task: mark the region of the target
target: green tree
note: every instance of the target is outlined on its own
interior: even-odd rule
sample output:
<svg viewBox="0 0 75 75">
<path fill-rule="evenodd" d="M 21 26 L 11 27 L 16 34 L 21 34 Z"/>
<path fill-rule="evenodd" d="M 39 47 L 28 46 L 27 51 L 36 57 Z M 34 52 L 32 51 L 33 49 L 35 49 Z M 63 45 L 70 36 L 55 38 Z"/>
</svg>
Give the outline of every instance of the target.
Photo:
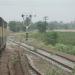
<svg viewBox="0 0 75 75">
<path fill-rule="evenodd" d="M 9 25 L 10 30 L 15 32 L 16 31 L 15 27 L 16 29 L 16 22 L 14 21 L 10 21 L 8 25 Z"/>
<path fill-rule="evenodd" d="M 58 42 L 57 41 L 58 36 L 56 32 L 47 32 L 44 37 L 44 40 L 45 44 L 50 44 L 54 45 Z"/>
<path fill-rule="evenodd" d="M 11 31 L 16 32 L 18 32 L 24 28 L 21 26 L 23 26 L 21 22 L 11 21 L 10 21 L 8 25 Z"/>
<path fill-rule="evenodd" d="M 47 27 L 47 23 L 46 22 L 42 22 L 41 21 L 37 22 L 37 28 L 39 31 L 40 32 L 46 32 Z"/>
<path fill-rule="evenodd" d="M 57 21 L 52 21 L 54 22 L 50 22 L 48 25 L 48 26 L 50 30 L 57 29 L 59 24 L 58 23 Z"/>
</svg>

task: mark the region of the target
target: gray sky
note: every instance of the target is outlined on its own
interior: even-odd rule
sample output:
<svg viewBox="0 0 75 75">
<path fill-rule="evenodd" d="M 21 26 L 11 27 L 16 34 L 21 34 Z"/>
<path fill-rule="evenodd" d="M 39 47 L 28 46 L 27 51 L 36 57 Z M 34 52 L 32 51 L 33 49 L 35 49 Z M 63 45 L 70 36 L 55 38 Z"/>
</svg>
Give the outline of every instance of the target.
<svg viewBox="0 0 75 75">
<path fill-rule="evenodd" d="M 75 0 L 0 0 L 0 16 L 4 18 L 6 21 L 14 20 L 18 21 L 16 20 L 21 21 L 22 19 L 21 15 L 22 13 L 25 14 L 29 14 L 36 15 L 34 14 L 38 15 L 34 18 L 32 19 L 36 21 L 39 20 L 43 20 L 44 15 L 45 16 L 48 16 L 49 17 L 49 21 L 60 21 L 69 22 L 74 20 L 75 18 Z"/>
</svg>

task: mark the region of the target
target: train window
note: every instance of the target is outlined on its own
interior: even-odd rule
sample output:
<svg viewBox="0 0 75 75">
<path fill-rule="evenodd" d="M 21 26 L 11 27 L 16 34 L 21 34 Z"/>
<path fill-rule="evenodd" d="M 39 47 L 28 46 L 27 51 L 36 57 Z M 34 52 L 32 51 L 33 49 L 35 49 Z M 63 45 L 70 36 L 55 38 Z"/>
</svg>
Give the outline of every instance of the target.
<svg viewBox="0 0 75 75">
<path fill-rule="evenodd" d="M 2 26 L 2 18 L 0 16 L 0 26 Z"/>
<path fill-rule="evenodd" d="M 7 22 L 4 22 L 4 28 L 8 27 L 7 26 Z"/>
</svg>

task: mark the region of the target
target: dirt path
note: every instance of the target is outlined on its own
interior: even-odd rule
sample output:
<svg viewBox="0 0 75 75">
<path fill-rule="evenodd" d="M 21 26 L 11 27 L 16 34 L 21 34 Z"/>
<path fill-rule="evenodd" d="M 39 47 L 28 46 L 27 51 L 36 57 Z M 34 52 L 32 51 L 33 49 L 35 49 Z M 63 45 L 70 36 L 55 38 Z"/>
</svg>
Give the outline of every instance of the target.
<svg viewBox="0 0 75 75">
<path fill-rule="evenodd" d="M 18 55 L 15 48 L 13 48 L 9 45 L 8 44 L 6 49 L 2 54 L 2 55 L 0 59 L 0 75 L 31 75 L 27 72 L 28 73 L 23 73 L 20 62 L 18 56 Z M 27 71 L 26 67 L 24 66 L 26 71 Z"/>
<path fill-rule="evenodd" d="M 8 67 L 7 66 L 10 53 L 11 54 L 9 50 L 10 49 L 6 49 L 2 54 L 2 57 L 0 59 L 0 75 L 8 75 Z"/>
</svg>

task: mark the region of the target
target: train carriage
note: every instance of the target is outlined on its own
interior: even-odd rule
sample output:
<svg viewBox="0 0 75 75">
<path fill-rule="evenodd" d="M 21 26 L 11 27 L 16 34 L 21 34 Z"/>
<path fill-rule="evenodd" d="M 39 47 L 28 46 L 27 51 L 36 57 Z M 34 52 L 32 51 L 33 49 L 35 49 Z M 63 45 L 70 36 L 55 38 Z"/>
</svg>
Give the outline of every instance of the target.
<svg viewBox="0 0 75 75">
<path fill-rule="evenodd" d="M 0 54 L 2 50 L 5 49 L 6 45 L 6 39 L 7 33 L 6 32 L 7 26 L 7 22 L 5 22 L 0 16 Z"/>
</svg>

